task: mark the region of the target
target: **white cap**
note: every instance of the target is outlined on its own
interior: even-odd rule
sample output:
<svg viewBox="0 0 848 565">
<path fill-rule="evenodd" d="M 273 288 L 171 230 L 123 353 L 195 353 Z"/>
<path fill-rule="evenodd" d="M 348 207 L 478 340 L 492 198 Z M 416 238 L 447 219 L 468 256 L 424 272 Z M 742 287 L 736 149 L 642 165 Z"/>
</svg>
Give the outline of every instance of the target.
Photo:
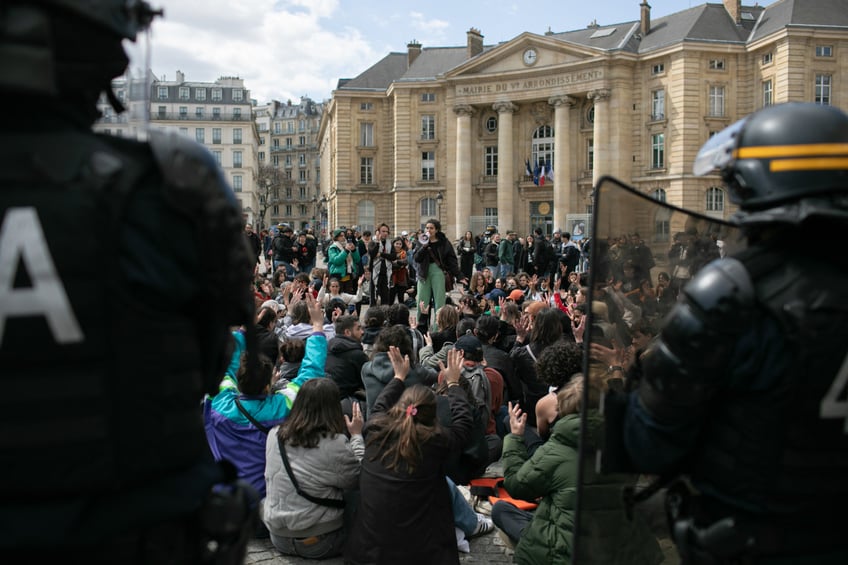
<svg viewBox="0 0 848 565">
<path fill-rule="evenodd" d="M 408 232 L 406 231 L 402 231 L 401 234 L 403 236 L 408 236 Z"/>
</svg>

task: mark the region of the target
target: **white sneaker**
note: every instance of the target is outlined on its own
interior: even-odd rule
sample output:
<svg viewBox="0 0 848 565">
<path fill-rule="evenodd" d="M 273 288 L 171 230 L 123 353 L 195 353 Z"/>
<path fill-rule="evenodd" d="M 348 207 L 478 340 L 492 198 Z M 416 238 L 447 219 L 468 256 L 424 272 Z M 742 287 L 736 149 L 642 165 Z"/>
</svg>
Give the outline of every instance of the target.
<svg viewBox="0 0 848 565">
<path fill-rule="evenodd" d="M 468 540 L 490 533 L 494 530 L 494 525 L 491 519 L 479 513 L 476 513 L 477 517 L 477 525 L 473 533 L 467 537 Z"/>
</svg>

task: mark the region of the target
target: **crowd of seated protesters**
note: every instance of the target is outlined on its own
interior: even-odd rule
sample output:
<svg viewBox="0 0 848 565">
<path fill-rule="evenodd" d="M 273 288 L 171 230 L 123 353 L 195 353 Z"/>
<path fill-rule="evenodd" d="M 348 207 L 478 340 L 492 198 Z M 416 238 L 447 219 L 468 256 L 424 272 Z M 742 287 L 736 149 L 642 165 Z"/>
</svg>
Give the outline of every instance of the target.
<svg viewBox="0 0 848 565">
<path fill-rule="evenodd" d="M 585 276 L 566 271 L 554 278 L 542 273 L 511 273 L 497 280 L 489 269 L 473 273 L 470 292 L 438 309 L 430 328 L 429 305 L 419 304 L 414 315 L 404 303 L 368 306 L 357 316 L 364 280 L 360 280 L 355 294 L 342 293 L 338 281 L 317 268 L 311 278 L 305 272 L 282 284 L 276 298 L 258 300 L 253 339 L 257 352 L 253 370 L 247 349 L 250 333 L 244 327 L 233 332 L 236 348 L 218 393 L 204 402 L 207 436 L 214 458 L 231 460 L 240 475 L 262 494 L 262 520 L 273 545 L 284 554 L 321 559 L 343 554 L 349 563 L 387 562 L 396 559 L 457 563 L 457 550 L 468 551 L 468 540 L 493 530 L 492 520 L 474 510 L 458 487 L 486 474 L 492 463 L 501 463 L 507 488 L 513 496 L 542 501 L 536 512 L 514 511 L 499 502 L 493 507 L 495 522 L 516 545 L 516 561 L 534 563 L 542 542 L 562 549 L 568 564 L 571 533 L 565 530 L 562 539 L 550 540 L 531 533 L 570 518 L 551 514 L 551 504 L 565 494 L 547 489 L 558 480 L 558 471 L 529 484 L 521 470 L 561 444 L 577 448 L 569 442 L 579 428 L 576 377 L 581 370 L 588 292 Z M 596 359 L 634 357 L 657 332 L 641 315 L 633 281 L 609 280 L 591 307 L 598 313 L 613 309 L 620 320 L 632 311 L 625 328 L 613 326 L 609 348 L 592 350 Z M 577 452 L 560 461 L 564 472 L 576 474 Z M 417 511 L 403 515 L 398 500 L 403 497 Z M 624 336 L 630 337 L 626 347 L 614 347 Z M 433 524 L 430 532 L 421 531 L 420 523 Z"/>
</svg>

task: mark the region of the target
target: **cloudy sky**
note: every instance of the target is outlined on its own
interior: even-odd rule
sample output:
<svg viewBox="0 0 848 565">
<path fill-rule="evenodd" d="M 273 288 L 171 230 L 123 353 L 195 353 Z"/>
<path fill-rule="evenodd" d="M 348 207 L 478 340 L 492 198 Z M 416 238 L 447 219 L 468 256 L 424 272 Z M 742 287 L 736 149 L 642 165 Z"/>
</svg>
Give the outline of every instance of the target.
<svg viewBox="0 0 848 565">
<path fill-rule="evenodd" d="M 472 27 L 481 30 L 486 46 L 506 41 L 526 31 L 542 34 L 549 29 L 558 32 L 583 28 L 595 19 L 601 25 L 638 20 L 641 0 L 537 0 L 533 2 L 445 0 L 414 1 L 390 0 L 148 0 L 155 6 L 165 8 L 165 17 L 154 22 L 151 39 L 152 70 L 157 77 L 172 81 L 178 69 L 191 81 L 210 82 L 221 76 L 239 76 L 258 102 L 296 100 L 303 95 L 319 100 L 329 98 L 339 78 L 353 78 L 390 52 L 405 52 L 407 43 L 414 39 L 425 47 L 466 45 L 466 30 Z M 653 19 L 702 4 L 705 0 L 649 0 Z M 760 5 L 772 4 L 775 0 L 759 0 Z"/>
</svg>

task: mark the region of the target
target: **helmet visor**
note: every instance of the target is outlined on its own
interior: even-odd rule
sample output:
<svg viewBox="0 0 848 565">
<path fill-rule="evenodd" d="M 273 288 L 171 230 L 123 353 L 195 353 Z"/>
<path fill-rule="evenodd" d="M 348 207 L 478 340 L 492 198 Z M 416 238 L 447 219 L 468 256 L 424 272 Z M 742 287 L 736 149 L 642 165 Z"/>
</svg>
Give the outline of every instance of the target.
<svg viewBox="0 0 848 565">
<path fill-rule="evenodd" d="M 698 153 L 693 164 L 693 174 L 697 176 L 703 176 L 716 169 L 723 169 L 734 157 L 734 150 L 738 143 L 738 137 L 748 119 L 747 117 L 736 122 L 710 138 L 703 146 Z"/>
</svg>

